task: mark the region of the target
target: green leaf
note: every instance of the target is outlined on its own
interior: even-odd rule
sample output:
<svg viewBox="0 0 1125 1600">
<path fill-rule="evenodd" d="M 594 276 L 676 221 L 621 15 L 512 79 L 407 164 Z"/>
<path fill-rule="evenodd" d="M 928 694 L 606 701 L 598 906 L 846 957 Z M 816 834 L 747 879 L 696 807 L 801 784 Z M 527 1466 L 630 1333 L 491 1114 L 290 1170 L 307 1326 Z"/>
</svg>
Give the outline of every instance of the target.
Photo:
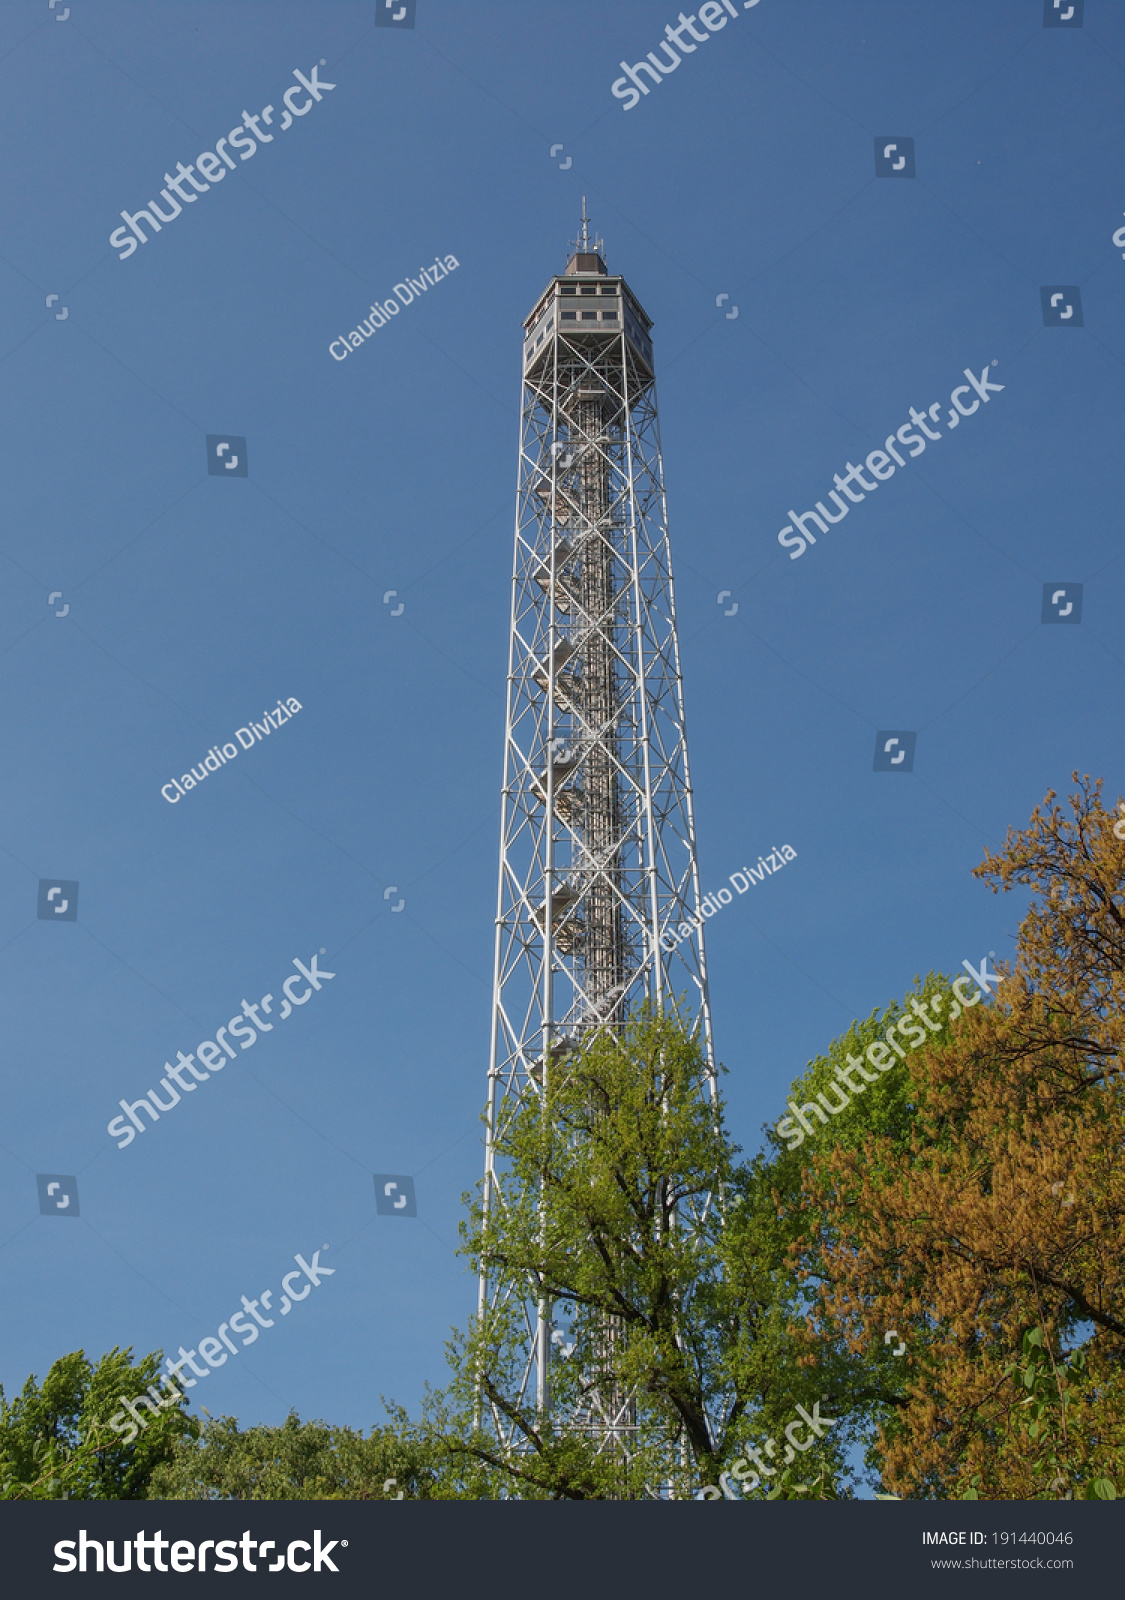
<svg viewBox="0 0 1125 1600">
<path fill-rule="evenodd" d="M 1090 1499 L 1115 1500 L 1117 1496 L 1114 1482 L 1106 1478 L 1097 1478 L 1090 1481 L 1084 1492 L 1083 1498 Z"/>
</svg>

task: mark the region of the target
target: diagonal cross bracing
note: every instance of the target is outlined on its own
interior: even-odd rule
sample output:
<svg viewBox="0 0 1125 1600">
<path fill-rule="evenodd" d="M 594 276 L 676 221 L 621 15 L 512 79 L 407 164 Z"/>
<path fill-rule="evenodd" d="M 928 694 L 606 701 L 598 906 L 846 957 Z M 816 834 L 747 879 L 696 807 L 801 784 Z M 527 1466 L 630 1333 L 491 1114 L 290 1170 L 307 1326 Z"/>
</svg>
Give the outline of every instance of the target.
<svg viewBox="0 0 1125 1600">
<path fill-rule="evenodd" d="M 715 1097 L 715 1077 L 702 929 L 665 950 L 660 934 L 695 916 L 700 897 L 649 319 L 622 278 L 609 276 L 599 255 L 578 252 L 540 298 L 525 331 L 498 893 L 484 1205 L 504 1205 L 503 1174 L 494 1146 L 517 1107 L 539 1097 L 551 1070 L 565 1070 L 566 1055 L 598 1030 L 618 1028 L 641 1001 L 687 999 L 704 1039 L 709 1070 L 700 1092 Z M 541 1412 L 548 1410 L 551 1311 L 537 1282 L 491 1284 L 482 1274 L 479 1313 L 518 1297 L 528 1338 L 523 1384 Z M 588 1405 L 568 1422 L 609 1444 L 627 1437 L 632 1426 L 630 1397 L 607 1389 L 594 1376 L 587 1387 Z M 497 1413 L 491 1418 L 500 1439 L 514 1442 L 512 1422 Z M 606 1352 L 617 1335 L 607 1326 Z"/>
</svg>

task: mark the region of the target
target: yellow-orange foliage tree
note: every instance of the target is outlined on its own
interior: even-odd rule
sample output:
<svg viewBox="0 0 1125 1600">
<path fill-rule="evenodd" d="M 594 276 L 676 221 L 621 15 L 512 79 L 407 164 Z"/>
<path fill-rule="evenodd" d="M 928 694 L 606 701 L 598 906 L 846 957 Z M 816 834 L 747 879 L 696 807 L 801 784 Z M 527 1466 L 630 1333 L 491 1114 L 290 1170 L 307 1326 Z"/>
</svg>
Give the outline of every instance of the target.
<svg viewBox="0 0 1125 1600">
<path fill-rule="evenodd" d="M 806 1197 L 821 1225 L 795 1249 L 814 1298 L 809 1330 L 835 1331 L 854 1352 L 871 1348 L 892 1327 L 908 1342 L 898 1401 L 881 1426 L 883 1486 L 904 1497 L 1060 1498 L 1108 1492 L 1101 1481 L 1125 1479 L 1125 907 L 1125 847 L 1101 801 L 1101 785 L 1076 774 L 1068 814 L 1050 792 L 1023 831 L 1011 830 L 999 854 L 988 852 L 975 873 L 998 893 L 1024 886 L 1032 897 L 1019 929 L 1015 958 L 991 1005 L 979 1004 L 909 1062 L 914 1113 L 908 1139 L 875 1138 L 861 1152 L 840 1147 L 805 1173 Z"/>
</svg>

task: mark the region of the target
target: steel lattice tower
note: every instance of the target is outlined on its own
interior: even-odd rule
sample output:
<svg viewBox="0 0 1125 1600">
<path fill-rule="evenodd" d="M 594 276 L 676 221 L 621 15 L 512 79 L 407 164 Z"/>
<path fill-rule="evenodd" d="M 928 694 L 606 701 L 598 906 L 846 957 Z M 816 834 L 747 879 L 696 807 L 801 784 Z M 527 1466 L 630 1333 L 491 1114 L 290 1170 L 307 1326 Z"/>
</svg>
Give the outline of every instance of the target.
<svg viewBox="0 0 1125 1600">
<path fill-rule="evenodd" d="M 653 324 L 622 277 L 608 274 L 599 240 L 591 246 L 584 204 L 582 229 L 564 272 L 551 280 L 524 324 L 523 377 L 484 1190 L 485 1212 L 504 1203 L 504 1174 L 495 1157 L 495 1141 L 514 1109 L 541 1094 L 547 1079 L 594 1030 L 617 1027 L 643 998 L 662 1004 L 685 994 L 703 1037 L 709 1070 L 700 1091 L 713 1099 L 716 1089 L 702 928 L 667 949 L 660 936 L 695 915 L 700 898 L 650 329 Z M 529 1285 L 523 1305 L 528 1343 L 523 1393 L 543 1410 L 550 1404 L 551 1310 Z M 628 1432 L 629 1397 L 611 1396 L 574 1424 L 609 1441 Z M 491 1286 L 481 1274 L 480 1313 L 512 1287 Z M 509 1437 L 502 1418 L 492 1417 L 497 1433 Z"/>
</svg>

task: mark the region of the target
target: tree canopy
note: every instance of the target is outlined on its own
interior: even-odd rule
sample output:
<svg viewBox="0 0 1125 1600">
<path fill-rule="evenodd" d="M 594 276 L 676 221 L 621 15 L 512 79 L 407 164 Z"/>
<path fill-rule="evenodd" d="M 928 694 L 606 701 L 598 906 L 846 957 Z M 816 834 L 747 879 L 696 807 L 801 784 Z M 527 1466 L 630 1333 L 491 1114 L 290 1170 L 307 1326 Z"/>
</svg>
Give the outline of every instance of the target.
<svg viewBox="0 0 1125 1600">
<path fill-rule="evenodd" d="M 1000 853 L 988 853 L 976 873 L 997 893 L 1025 887 L 1032 901 L 1020 924 L 1014 956 L 992 1005 L 973 1008 L 911 1063 L 913 1110 L 906 1137 L 875 1130 L 862 1151 L 840 1148 L 805 1174 L 805 1194 L 831 1221 L 802 1253 L 802 1268 L 815 1288 L 810 1327 L 832 1326 L 850 1351 L 867 1348 L 889 1327 L 900 1329 L 909 1349 L 900 1399 L 879 1430 L 884 1480 L 900 1495 L 951 1498 L 970 1489 L 986 1497 L 1033 1498 L 1085 1493 L 1091 1483 L 1120 1478 L 1125 1436 L 1125 1266 L 1121 1251 L 1125 1180 L 1125 1103 L 1121 1073 L 1125 986 L 1125 848 L 1100 800 L 1100 785 L 1085 777 L 1070 800 L 1069 816 L 1050 793 L 1025 830 L 1011 830 Z M 1030 1435 L 1025 1422 L 1029 1384 L 1012 1367 L 1035 1329 L 1059 1399 Z M 1040 1445 L 1047 1425 L 1058 1431 L 1057 1448 L 1046 1460 Z"/>
<path fill-rule="evenodd" d="M 438 1474 L 427 1463 L 425 1446 L 413 1437 L 401 1414 L 396 1425 L 371 1429 L 370 1434 L 317 1421 L 304 1422 L 292 1411 L 280 1427 L 256 1426 L 241 1431 L 234 1417 L 209 1418 L 197 1439 L 186 1439 L 154 1470 L 148 1491 L 151 1498 L 203 1500 L 232 1499 L 242 1500 L 430 1498 L 438 1484 Z"/>
<path fill-rule="evenodd" d="M 80 1349 L 54 1362 L 40 1386 L 33 1374 L 10 1404 L 0 1388 L 0 1498 L 144 1499 L 154 1469 L 171 1455 L 177 1440 L 192 1435 L 198 1426 L 178 1401 L 157 1387 L 166 1404 L 158 1409 L 148 1393 L 159 1377 L 161 1354 L 154 1352 L 133 1363 L 132 1350 L 113 1348 L 93 1366 Z M 135 1425 L 126 1406 L 132 1400 L 144 1426 Z"/>
</svg>

